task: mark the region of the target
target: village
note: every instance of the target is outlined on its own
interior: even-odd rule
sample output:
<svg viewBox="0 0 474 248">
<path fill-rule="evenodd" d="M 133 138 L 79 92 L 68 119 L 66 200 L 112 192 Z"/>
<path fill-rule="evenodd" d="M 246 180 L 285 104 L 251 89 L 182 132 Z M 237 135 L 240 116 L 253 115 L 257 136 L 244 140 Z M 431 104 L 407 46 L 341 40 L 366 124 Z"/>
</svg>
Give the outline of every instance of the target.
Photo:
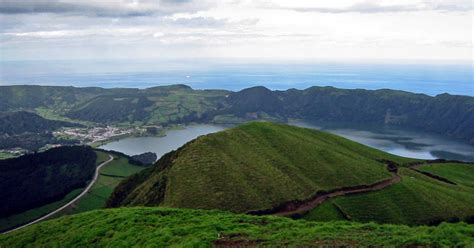
<svg viewBox="0 0 474 248">
<path fill-rule="evenodd" d="M 143 133 L 147 130 L 139 127 L 135 127 L 131 128 L 130 127 L 124 128 L 112 126 L 106 126 L 104 127 L 82 128 L 64 128 L 57 131 L 53 132 L 54 136 L 57 137 L 69 139 L 74 139 L 80 141 L 81 144 L 91 145 L 105 142 L 105 141 L 120 137 Z"/>
</svg>

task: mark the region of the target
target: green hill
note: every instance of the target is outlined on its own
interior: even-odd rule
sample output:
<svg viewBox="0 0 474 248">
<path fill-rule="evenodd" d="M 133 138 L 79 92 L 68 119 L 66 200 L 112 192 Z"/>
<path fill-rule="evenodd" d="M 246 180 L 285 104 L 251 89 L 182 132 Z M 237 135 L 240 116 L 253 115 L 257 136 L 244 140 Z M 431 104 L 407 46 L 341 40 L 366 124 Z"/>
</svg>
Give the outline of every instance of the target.
<svg viewBox="0 0 474 248">
<path fill-rule="evenodd" d="M 307 247 L 319 246 L 328 247 L 383 247 L 468 247 L 474 243 L 474 225 L 468 225 L 464 223 L 450 224 L 445 223 L 435 227 L 420 226 L 415 228 L 402 225 L 390 225 L 364 224 L 348 222 L 333 222 L 321 223 L 277 217 L 261 217 L 215 211 L 159 208 L 121 208 L 88 212 L 41 223 L 6 235 L 0 235 L 0 247 L 152 247 L 232 247 L 263 246 L 294 247 L 298 246 Z"/>
<path fill-rule="evenodd" d="M 82 125 L 63 121 L 52 120 L 46 119 L 34 113 L 23 111 L 16 112 L 12 112 L 0 113 L 0 135 L 4 134 L 11 135 L 21 134 L 26 132 L 29 133 L 38 133 L 42 132 L 53 131 L 62 127 L 82 127 Z"/>
<path fill-rule="evenodd" d="M 382 223 L 425 224 L 436 224 L 444 220 L 467 220 L 474 217 L 474 188 L 472 184 L 472 174 L 462 174 L 468 170 L 473 171 L 474 165 L 458 164 L 436 164 L 427 166 L 432 171 L 446 171 L 450 173 L 439 173 L 448 179 L 459 183 L 455 185 L 440 181 L 406 168 L 401 168 L 399 172 L 402 178 L 401 182 L 397 183 L 379 191 L 362 194 L 344 196 L 335 198 L 317 207 L 304 216 L 304 219 L 322 221 L 347 219 L 360 222 L 376 221 Z M 465 171 L 459 169 L 463 167 Z"/>
<path fill-rule="evenodd" d="M 447 179 L 459 185 L 469 187 L 474 189 L 474 164 L 450 163 L 438 164 L 430 164 L 424 165 L 418 168 L 421 171 L 428 172 L 433 174 Z"/>
<path fill-rule="evenodd" d="M 120 184 L 108 202 L 108 206 L 159 206 L 227 210 L 235 212 L 269 209 L 289 201 L 308 199 L 317 193 L 343 187 L 372 184 L 392 177 L 385 164 L 379 161 L 383 159 L 404 163 L 412 160 L 392 155 L 370 148 L 335 135 L 320 131 L 279 124 L 254 122 L 213 134 L 202 136 L 190 142 L 179 149 L 164 156 L 154 166 Z"/>
</svg>

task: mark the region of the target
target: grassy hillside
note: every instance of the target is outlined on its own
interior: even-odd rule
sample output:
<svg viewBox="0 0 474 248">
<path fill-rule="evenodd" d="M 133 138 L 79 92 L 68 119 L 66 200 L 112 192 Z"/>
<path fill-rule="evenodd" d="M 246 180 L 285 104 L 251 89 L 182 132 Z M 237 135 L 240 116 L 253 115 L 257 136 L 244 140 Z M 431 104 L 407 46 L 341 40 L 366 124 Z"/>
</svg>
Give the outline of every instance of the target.
<svg viewBox="0 0 474 248">
<path fill-rule="evenodd" d="M 5 217 L 16 214 L 57 201 L 63 198 L 73 190 L 84 187 L 93 176 L 95 171 L 96 154 L 90 147 L 80 146 L 74 146 L 70 147 L 63 147 L 53 148 L 44 152 L 26 155 L 16 158 L 0 160 L 0 200 L 2 203 L 0 206 L 0 217 Z"/>
<path fill-rule="evenodd" d="M 418 168 L 418 169 L 422 171 L 431 173 L 435 175 L 440 176 L 456 183 L 464 186 L 474 188 L 474 164 L 467 164 L 451 163 L 446 164 L 430 164 L 424 165 Z"/>
<path fill-rule="evenodd" d="M 305 219 L 322 221 L 327 220 L 336 220 L 349 218 L 351 220 L 362 222 L 374 221 L 384 223 L 423 224 L 437 223 L 443 220 L 466 219 L 474 215 L 474 187 L 472 187 L 472 181 L 468 179 L 472 174 L 465 175 L 459 168 L 470 169 L 471 165 L 450 164 L 438 165 L 428 166 L 428 168 L 436 168 L 431 171 L 444 172 L 439 173 L 460 184 L 454 185 L 439 181 L 412 170 L 404 168 L 400 169 L 399 173 L 402 177 L 402 181 L 379 191 L 362 194 L 345 196 L 336 198 L 314 209 L 305 216 Z M 346 216 L 334 215 L 333 212 L 342 213 Z"/>
<path fill-rule="evenodd" d="M 0 134 L 6 134 L 10 135 L 21 134 L 26 132 L 33 133 L 38 133 L 42 132 L 53 131 L 62 127 L 81 127 L 81 125 L 67 122 L 46 119 L 34 113 L 23 111 L 19 111 L 17 112 L 12 112 L 0 113 Z"/>
<path fill-rule="evenodd" d="M 122 208 L 96 211 L 70 216 L 46 222 L 9 234 L 0 236 L 0 247 L 23 247 L 27 246 L 42 247 L 129 247 L 133 246 L 142 247 L 148 246 L 159 247 L 195 247 L 264 246 L 357 246 L 361 247 L 374 246 L 399 247 L 403 246 L 458 247 L 468 247 L 474 243 L 474 225 L 468 225 L 463 223 L 453 224 L 445 224 L 435 227 L 409 227 L 401 225 L 389 225 L 363 224 L 347 222 L 329 222 L 325 223 L 309 222 L 301 220 L 297 221 L 279 217 L 260 217 L 227 213 L 226 212 L 160 208 Z"/>
<path fill-rule="evenodd" d="M 325 132 L 279 124 L 259 122 L 246 124 L 214 134 L 202 136 L 160 159 L 154 167 L 132 177 L 117 187 L 109 202 L 109 206 L 132 205 L 154 205 L 176 207 L 228 210 L 238 212 L 267 209 L 288 201 L 307 199 L 319 191 L 324 191 L 347 186 L 370 184 L 391 177 L 384 163 L 378 162 L 377 159 L 389 159 L 402 163 L 410 160 L 385 153 Z"/>
</svg>

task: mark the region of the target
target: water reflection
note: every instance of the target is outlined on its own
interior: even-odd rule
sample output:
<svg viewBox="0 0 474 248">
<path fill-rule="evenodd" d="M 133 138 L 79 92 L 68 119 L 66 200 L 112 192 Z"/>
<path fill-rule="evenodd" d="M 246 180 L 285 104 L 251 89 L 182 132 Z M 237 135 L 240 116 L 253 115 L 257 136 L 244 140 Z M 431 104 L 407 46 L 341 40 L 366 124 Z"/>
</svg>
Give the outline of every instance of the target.
<svg viewBox="0 0 474 248">
<path fill-rule="evenodd" d="M 314 125 L 308 122 L 294 121 L 289 124 L 304 127 L 325 130 L 366 145 L 394 154 L 402 156 L 424 159 L 434 159 L 439 158 L 461 160 L 470 161 L 474 161 L 474 147 L 461 142 L 432 134 L 420 132 L 416 132 L 397 129 L 381 128 L 370 130 L 366 130 L 347 128 L 333 128 L 322 125 Z"/>
<path fill-rule="evenodd" d="M 146 152 L 155 152 L 159 158 L 166 153 L 176 149 L 195 138 L 199 136 L 223 130 L 226 127 L 214 125 L 192 125 L 182 129 L 168 131 L 164 137 L 145 137 L 127 138 L 112 142 L 100 147 L 102 149 L 119 151 L 128 155 L 134 155 Z"/>
<path fill-rule="evenodd" d="M 428 133 L 416 132 L 387 128 L 381 129 L 366 130 L 353 128 L 337 128 L 320 125 L 315 125 L 307 122 L 297 121 L 293 121 L 288 124 L 309 128 L 322 129 L 372 147 L 394 154 L 402 156 L 424 159 L 432 159 L 439 158 L 469 161 L 474 161 L 474 147 L 464 143 Z M 128 138 L 113 142 L 105 145 L 100 148 L 122 152 L 129 155 L 133 155 L 148 152 L 154 152 L 159 157 L 168 152 L 176 149 L 198 136 L 220 131 L 225 129 L 225 127 L 216 125 L 192 125 L 180 130 L 174 130 L 168 131 L 166 137 L 148 137 Z"/>
</svg>

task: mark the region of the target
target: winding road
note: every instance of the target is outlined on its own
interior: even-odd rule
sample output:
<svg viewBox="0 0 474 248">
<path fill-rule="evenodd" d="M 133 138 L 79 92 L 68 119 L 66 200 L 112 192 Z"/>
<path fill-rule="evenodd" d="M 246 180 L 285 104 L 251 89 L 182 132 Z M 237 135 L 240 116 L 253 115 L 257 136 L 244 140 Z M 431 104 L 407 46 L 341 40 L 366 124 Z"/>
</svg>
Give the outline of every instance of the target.
<svg viewBox="0 0 474 248">
<path fill-rule="evenodd" d="M 54 211 L 47 214 L 37 219 L 25 224 L 13 229 L 7 231 L 2 234 L 5 234 L 19 230 L 44 220 L 65 209 L 73 204 L 81 198 L 90 190 L 97 180 L 99 175 L 100 169 L 104 166 L 111 162 L 114 158 L 113 156 L 109 154 L 109 160 L 106 161 L 102 163 L 98 166 L 96 168 L 94 176 L 90 183 L 87 186 L 80 194 L 70 201 L 64 205 Z"/>
</svg>

